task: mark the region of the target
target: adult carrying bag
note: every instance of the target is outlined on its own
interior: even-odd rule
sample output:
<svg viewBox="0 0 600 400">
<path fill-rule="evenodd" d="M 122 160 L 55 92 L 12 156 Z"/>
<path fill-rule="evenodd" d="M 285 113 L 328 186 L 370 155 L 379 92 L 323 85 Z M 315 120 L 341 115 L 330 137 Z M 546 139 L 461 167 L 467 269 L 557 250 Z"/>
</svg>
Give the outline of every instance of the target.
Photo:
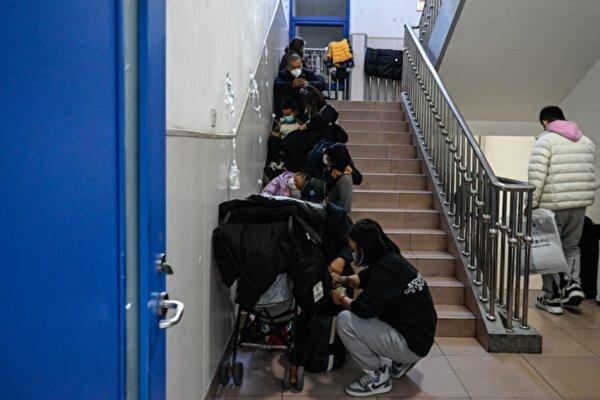
<svg viewBox="0 0 600 400">
<path fill-rule="evenodd" d="M 566 271 L 567 265 L 562 246 L 560 237 L 554 216 L 554 211 L 538 208 L 532 211 L 532 238 L 531 251 L 530 274 L 552 274 L 563 273 Z"/>
</svg>

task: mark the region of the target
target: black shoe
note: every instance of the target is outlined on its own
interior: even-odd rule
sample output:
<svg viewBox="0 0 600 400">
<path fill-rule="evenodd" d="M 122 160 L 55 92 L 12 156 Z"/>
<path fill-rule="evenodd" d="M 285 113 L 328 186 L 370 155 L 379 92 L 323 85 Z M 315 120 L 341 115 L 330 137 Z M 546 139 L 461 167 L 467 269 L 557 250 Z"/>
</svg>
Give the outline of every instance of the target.
<svg viewBox="0 0 600 400">
<path fill-rule="evenodd" d="M 548 312 L 552 314 L 558 315 L 564 312 L 562 305 L 561 299 L 559 298 L 550 299 L 543 295 L 538 297 L 535 306 Z"/>
<path fill-rule="evenodd" d="M 581 287 L 578 283 L 572 283 L 565 288 L 561 301 L 562 305 L 566 307 L 575 307 L 579 306 L 585 297 L 584 293 Z"/>
</svg>

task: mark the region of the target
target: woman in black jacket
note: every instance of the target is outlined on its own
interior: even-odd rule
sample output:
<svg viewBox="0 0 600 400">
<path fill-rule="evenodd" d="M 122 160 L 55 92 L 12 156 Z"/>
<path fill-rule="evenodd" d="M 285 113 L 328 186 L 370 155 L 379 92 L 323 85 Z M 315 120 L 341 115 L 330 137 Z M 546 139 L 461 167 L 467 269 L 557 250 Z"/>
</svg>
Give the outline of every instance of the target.
<svg viewBox="0 0 600 400">
<path fill-rule="evenodd" d="M 356 381 L 346 386 L 345 390 L 349 395 L 362 397 L 389 392 L 392 388 L 391 378 L 400 378 L 422 358 L 426 356 L 433 345 L 437 320 L 437 316 L 427 284 L 421 274 L 400 254 L 400 250 L 384 233 L 379 224 L 372 220 L 367 219 L 356 222 L 349 234 L 349 243 L 359 264 L 369 266 L 356 275 L 348 276 L 340 276 L 333 272 L 332 277 L 335 283 L 350 287 L 364 289 L 354 301 L 348 297 L 341 287 L 332 292 L 333 302 L 347 309 L 338 315 L 337 331 L 346 348 L 365 370 L 365 374 Z"/>
<path fill-rule="evenodd" d="M 299 128 L 307 131 L 314 142 L 313 146 L 320 140 L 326 139 L 336 143 L 346 143 L 348 140 L 348 136 L 344 129 L 337 124 L 339 114 L 336 109 L 327 102 L 322 92 L 312 86 L 308 86 L 303 100 L 305 110 L 308 122 Z"/>
</svg>

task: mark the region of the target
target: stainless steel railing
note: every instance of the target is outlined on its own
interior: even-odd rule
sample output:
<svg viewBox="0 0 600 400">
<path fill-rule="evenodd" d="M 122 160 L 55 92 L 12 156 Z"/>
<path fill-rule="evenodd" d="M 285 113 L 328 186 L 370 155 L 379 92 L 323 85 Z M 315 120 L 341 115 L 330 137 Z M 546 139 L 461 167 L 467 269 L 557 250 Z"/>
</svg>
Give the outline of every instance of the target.
<svg viewBox="0 0 600 400">
<path fill-rule="evenodd" d="M 325 56 L 327 52 L 327 48 L 322 49 L 316 48 L 305 48 L 304 53 L 304 60 L 307 64 L 307 67 L 324 76 L 326 81 L 326 88 L 325 92 L 329 98 L 337 100 L 349 100 L 349 78 L 342 80 L 336 79 L 335 74 L 329 71 L 329 70 L 325 64 Z"/>
<path fill-rule="evenodd" d="M 531 235 L 531 211 L 533 187 L 525 183 L 498 177 L 494 173 L 479 146 L 428 57 L 421 43 L 409 25 L 405 24 L 404 54 L 402 87 L 408 108 L 408 113 L 415 123 L 417 136 L 444 202 L 443 209 L 452 220 L 454 232 L 462 246 L 461 251 L 468 261 L 471 278 L 478 291 L 479 299 L 486 309 L 486 317 L 493 322 L 500 316 L 507 331 L 513 331 L 515 321 L 524 329 L 528 329 L 528 300 Z M 521 288 L 521 275 L 524 283 Z"/>
<path fill-rule="evenodd" d="M 440 10 L 442 5 L 442 0 L 427 0 L 424 7 L 423 11 L 421 15 L 419 26 L 419 41 L 426 47 L 432 32 Z"/>
<path fill-rule="evenodd" d="M 371 101 L 401 101 L 401 81 L 399 80 L 386 79 L 368 76 L 364 75 L 364 100 Z"/>
</svg>

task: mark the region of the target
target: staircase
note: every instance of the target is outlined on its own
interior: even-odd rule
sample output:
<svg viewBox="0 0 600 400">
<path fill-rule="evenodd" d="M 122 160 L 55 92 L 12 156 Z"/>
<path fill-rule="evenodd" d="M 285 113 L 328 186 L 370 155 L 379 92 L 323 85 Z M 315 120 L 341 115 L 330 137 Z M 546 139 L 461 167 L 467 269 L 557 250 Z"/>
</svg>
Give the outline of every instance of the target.
<svg viewBox="0 0 600 400">
<path fill-rule="evenodd" d="M 348 101 L 335 101 L 331 104 L 340 112 L 339 124 L 346 130 L 349 136 L 348 148 L 355 163 L 364 176 L 363 184 L 354 190 L 352 217 L 354 221 L 364 218 L 370 218 L 380 223 L 386 232 L 401 249 L 404 256 L 415 265 L 428 282 L 436 307 L 439 319 L 437 329 L 437 337 L 475 337 L 475 317 L 464 307 L 465 287 L 456 277 L 455 259 L 447 251 L 447 236 L 439 227 L 439 212 L 433 206 L 433 193 L 427 189 L 427 179 L 407 124 L 400 102 Z"/>
</svg>

